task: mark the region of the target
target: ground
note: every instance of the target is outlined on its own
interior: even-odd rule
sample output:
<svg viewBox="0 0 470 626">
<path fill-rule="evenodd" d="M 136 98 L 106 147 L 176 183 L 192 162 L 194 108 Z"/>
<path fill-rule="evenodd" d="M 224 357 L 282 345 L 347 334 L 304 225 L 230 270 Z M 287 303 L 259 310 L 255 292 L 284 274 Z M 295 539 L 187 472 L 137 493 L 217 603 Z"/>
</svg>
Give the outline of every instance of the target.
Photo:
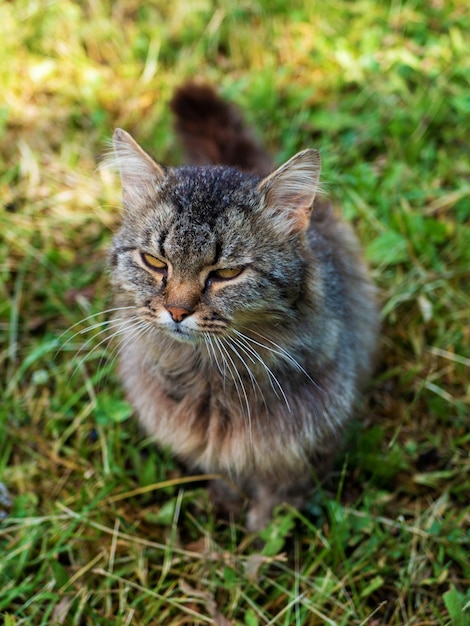
<svg viewBox="0 0 470 626">
<path fill-rule="evenodd" d="M 0 39 L 2 43 L 0 119 L 0 415 L 0 612 L 6 624 L 148 625 L 153 624 L 281 625 L 466 625 L 469 618 L 470 416 L 470 132 L 470 14 L 464 0 L 400 1 L 216 0 L 44 2 L 20 0 L 0 3 Z M 139 430 L 116 377 L 114 347 L 100 332 L 111 304 L 105 252 L 119 221 L 120 190 L 114 175 L 96 168 L 115 127 L 126 128 L 161 162 L 176 164 L 181 159 L 167 104 L 176 85 L 194 75 L 215 84 L 223 95 L 237 102 L 281 163 L 301 148 L 316 147 L 322 152 L 324 189 L 357 230 L 380 292 L 383 322 L 377 371 L 332 477 L 303 513 L 283 507 L 260 538 L 246 533 L 242 524 L 214 518 L 202 483 L 189 481 L 168 453 L 157 449 Z"/>
</svg>

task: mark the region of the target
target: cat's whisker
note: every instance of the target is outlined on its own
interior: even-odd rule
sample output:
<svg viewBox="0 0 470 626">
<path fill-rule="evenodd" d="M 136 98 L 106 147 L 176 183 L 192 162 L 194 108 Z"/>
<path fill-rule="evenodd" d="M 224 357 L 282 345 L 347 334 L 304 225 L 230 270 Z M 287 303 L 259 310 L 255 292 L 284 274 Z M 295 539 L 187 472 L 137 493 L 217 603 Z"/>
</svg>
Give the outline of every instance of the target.
<svg viewBox="0 0 470 626">
<path fill-rule="evenodd" d="M 86 333 L 96 329 L 103 326 L 107 326 L 111 324 L 112 320 L 107 320 L 97 324 L 87 327 L 86 328 L 76 332 L 60 345 L 59 346 L 54 356 L 55 359 L 59 353 L 65 350 L 66 346 L 74 340 L 78 336 Z M 65 335 L 63 332 L 61 336 Z M 88 345 L 86 341 L 85 346 Z M 82 347 L 79 348 L 82 349 Z"/>
<path fill-rule="evenodd" d="M 245 368 L 249 376 L 255 395 L 256 397 L 256 389 L 254 385 L 257 382 L 248 364 L 245 360 L 240 353 L 239 346 L 237 346 L 233 338 L 227 336 L 223 339 L 228 348 L 229 347 Z M 248 354 L 247 356 L 253 363 L 254 361 Z M 241 350 L 246 354 L 246 351 Z"/>
<path fill-rule="evenodd" d="M 93 338 L 100 334 L 118 326 L 126 324 L 128 321 L 128 319 L 122 318 L 116 318 L 114 319 L 108 320 L 98 323 L 96 323 L 81 330 L 76 332 L 71 339 L 73 340 L 75 337 L 89 333 L 94 330 L 101 328 L 99 332 L 92 336 Z"/>
<path fill-rule="evenodd" d="M 203 335 L 204 339 L 211 363 L 213 358 L 216 364 L 217 368 L 220 373 L 222 377 L 225 391 L 225 386 L 226 370 L 221 368 L 213 342 L 213 337 L 208 333 Z"/>
<path fill-rule="evenodd" d="M 295 358 L 291 356 L 289 352 L 270 339 L 258 332 L 257 332 L 250 328 L 248 329 L 251 333 L 270 343 L 276 347 L 272 348 L 264 343 L 258 341 L 252 337 L 235 329 L 233 332 L 238 335 L 241 336 L 252 343 L 261 347 L 276 355 L 280 356 L 292 364 L 295 368 L 309 376 L 308 374 Z"/>
<path fill-rule="evenodd" d="M 130 306 L 115 307 L 99 311 L 93 314 L 91 314 L 81 319 L 68 328 L 67 330 L 63 332 L 61 336 L 74 328 L 80 324 L 82 324 L 92 318 L 111 313 L 118 311 L 133 309 L 136 307 L 132 305 L 128 305 Z"/>
<path fill-rule="evenodd" d="M 134 321 L 133 326 L 121 329 L 113 333 L 109 338 L 109 344 L 111 344 L 114 339 L 119 336 L 128 334 L 129 336 L 124 339 L 121 343 L 116 343 L 109 355 L 104 352 L 101 356 L 97 367 L 97 371 L 100 371 L 104 363 L 105 357 L 110 368 L 112 368 L 117 357 L 119 349 L 122 345 L 126 345 L 132 341 L 137 339 L 146 329 L 139 328 L 140 324 Z"/>
<path fill-rule="evenodd" d="M 124 326 L 125 322 L 122 320 L 111 320 L 106 323 L 103 322 L 100 326 L 106 326 L 99 331 L 95 333 L 83 344 L 76 350 L 77 354 L 86 351 L 88 346 L 96 339 L 101 335 L 108 332 L 110 330 L 110 326 L 116 328 L 116 326 Z M 80 333 L 75 333 L 74 337 L 78 335 Z M 99 326 L 96 326 L 92 329 L 95 329 Z M 90 328 L 86 330 L 91 330 Z"/>
<path fill-rule="evenodd" d="M 54 357 L 55 358 L 59 352 L 63 351 L 66 345 L 70 343 L 73 339 L 79 335 L 84 334 L 102 325 L 110 325 L 124 318 L 118 318 L 116 319 L 106 320 L 86 327 L 76 332 L 60 345 Z M 79 325 L 91 319 L 104 314 L 121 310 L 133 309 L 135 307 L 129 306 L 124 307 L 117 307 L 109 309 L 87 316 L 74 324 L 66 330 L 57 338 L 57 342 L 60 343 L 62 338 L 65 335 L 70 332 Z"/>
<path fill-rule="evenodd" d="M 304 374 L 315 387 L 317 389 L 325 394 L 322 398 L 322 396 L 318 396 L 318 402 L 322 409 L 322 414 L 325 419 L 330 420 L 330 412 L 328 409 L 330 403 L 327 395 L 323 387 L 320 386 L 292 356 L 283 348 L 276 343 L 260 333 L 253 332 L 266 341 L 269 341 L 280 350 L 275 350 L 264 344 L 260 343 L 246 335 L 235 330 L 238 336 L 242 335 L 247 340 L 267 350 L 283 357 L 299 371 Z"/>
<path fill-rule="evenodd" d="M 218 362 L 217 355 L 217 351 L 222 358 L 222 368 L 218 371 L 221 371 L 223 383 L 223 390 L 225 394 L 226 388 L 226 384 L 228 367 L 227 366 L 227 361 L 223 354 L 220 350 L 216 337 L 212 338 L 217 341 L 215 341 L 216 346 L 214 346 L 218 349 L 215 349 L 217 364 Z M 231 375 L 231 376 L 233 380 L 233 376 Z"/>
<path fill-rule="evenodd" d="M 240 347 L 243 345 L 247 353 L 253 355 L 250 357 L 253 363 L 255 360 L 260 363 L 263 368 L 268 375 L 268 378 L 271 388 L 278 399 L 280 397 L 272 382 L 272 377 L 273 375 L 270 369 L 264 362 L 260 355 L 252 348 L 246 342 L 242 343 L 242 338 L 236 339 L 233 336 L 232 338 L 233 341 L 237 341 Z"/>
<path fill-rule="evenodd" d="M 251 369 L 245 360 L 240 354 L 240 349 L 253 364 L 257 363 L 250 354 L 242 344 L 238 340 L 233 337 L 228 336 L 225 338 L 227 343 L 231 348 L 244 366 L 250 378 L 250 379 L 255 397 L 256 399 L 258 397 L 257 390 L 260 392 L 262 401 L 267 411 L 267 406 L 264 394 L 256 378 Z"/>
<path fill-rule="evenodd" d="M 305 375 L 315 387 L 316 389 L 325 394 L 324 398 L 322 399 L 322 403 L 328 405 L 328 396 L 326 390 L 314 379 L 307 372 L 290 353 L 275 342 L 261 334 L 257 333 L 260 337 L 270 342 L 283 353 L 285 353 L 286 357 L 295 365 L 297 369 Z"/>
<path fill-rule="evenodd" d="M 269 351 L 285 359 L 299 371 L 305 375 L 315 387 L 321 391 L 325 390 L 319 385 L 290 353 L 277 343 L 260 333 L 249 328 L 250 332 L 256 335 L 262 339 L 272 344 L 276 348 L 272 348 L 264 343 L 261 343 L 250 337 L 244 333 L 241 333 L 235 329 L 232 331 L 239 336 L 241 336 L 252 343 Z"/>
<path fill-rule="evenodd" d="M 264 361 L 259 353 L 250 346 L 247 341 L 248 337 L 237 331 L 236 332 L 240 342 L 242 342 L 245 347 L 261 365 L 264 369 L 268 375 L 268 379 L 275 395 L 279 398 L 279 396 L 273 383 L 276 385 L 279 390 L 289 412 L 291 412 L 291 408 L 286 395 L 283 388 L 278 379 L 274 373 Z"/>
<path fill-rule="evenodd" d="M 115 345 L 108 356 L 108 362 L 112 365 L 117 357 L 120 346 L 128 344 L 131 340 L 135 340 L 141 333 L 140 331 L 142 328 L 146 330 L 149 324 L 135 318 L 127 321 L 126 327 L 113 333 L 108 340 L 110 344 L 116 336 L 130 334 L 122 342 Z M 101 367 L 105 354 L 103 354 L 98 365 L 98 370 Z"/>
<path fill-rule="evenodd" d="M 115 307 L 103 310 L 93 314 L 87 316 L 81 319 L 68 328 L 59 335 L 58 341 L 65 335 L 71 331 L 77 326 L 84 323 L 91 319 L 108 313 L 112 313 L 117 311 L 133 309 L 136 308 L 133 306 L 125 306 L 121 307 Z"/>
<path fill-rule="evenodd" d="M 127 335 L 113 350 L 112 355 L 114 359 L 114 355 L 115 351 L 119 352 L 119 351 L 128 346 L 131 342 L 135 341 L 147 332 L 152 330 L 153 326 L 151 322 L 147 321 L 137 320 L 134 324 L 123 332 L 117 333 L 111 337 L 112 339 L 119 334 Z"/>
<path fill-rule="evenodd" d="M 307 378 L 317 390 L 323 394 L 318 396 L 318 404 L 323 408 L 323 412 L 324 416 L 328 419 L 329 412 L 327 410 L 330 405 L 329 397 L 324 387 L 321 386 L 316 380 L 311 377 L 308 373 L 288 352 L 284 350 L 289 358 L 289 361 L 293 361 L 296 365 L 296 369 L 305 375 Z M 278 347 L 283 350 L 280 346 Z"/>
<path fill-rule="evenodd" d="M 236 380 L 234 376 L 231 368 L 226 356 L 226 350 L 222 343 L 222 337 L 213 336 L 212 338 L 214 342 L 216 350 L 219 354 L 222 360 L 223 368 L 223 379 L 226 380 L 230 378 L 234 384 L 238 394 L 239 394 Z M 241 404 L 241 397 L 242 396 L 238 395 L 240 402 Z"/>
<path fill-rule="evenodd" d="M 232 367 L 235 372 L 236 379 L 234 378 L 233 380 L 238 390 L 237 379 L 242 391 L 246 409 L 246 413 L 239 393 L 238 395 L 240 402 L 240 407 L 246 418 L 248 425 L 248 431 L 250 439 L 250 445 L 253 445 L 253 433 L 251 421 L 251 409 L 250 404 L 243 380 L 236 364 L 230 355 L 228 348 L 232 350 L 242 363 L 246 366 L 243 360 L 234 348 L 228 342 L 226 337 L 220 337 L 220 345 L 229 360 Z"/>
<path fill-rule="evenodd" d="M 227 355 L 231 361 L 234 366 L 237 376 L 242 388 L 247 409 L 247 413 L 248 429 L 250 441 L 250 445 L 253 446 L 253 438 L 252 427 L 251 412 L 248 398 L 243 380 L 238 369 L 233 361 L 227 351 Z M 231 349 L 239 360 L 244 366 L 248 372 L 251 379 L 253 388 L 256 394 L 255 389 L 253 385 L 253 377 L 251 371 L 246 363 L 239 353 L 239 352 L 230 342 L 228 337 L 223 337 L 222 341 L 227 347 Z"/>
<path fill-rule="evenodd" d="M 252 382 L 256 384 L 257 388 L 261 391 L 260 387 L 252 370 L 246 362 L 245 359 L 241 358 L 240 351 L 241 350 L 248 360 L 255 365 L 256 361 L 246 348 L 240 341 L 229 335 L 230 336 L 225 337 L 226 341 L 230 344 L 232 349 L 245 367 Z M 254 388 L 252 390 L 256 392 Z"/>
<path fill-rule="evenodd" d="M 121 328 L 119 328 L 109 337 L 110 341 L 119 336 L 122 335 L 125 337 L 122 342 L 119 342 L 112 351 L 111 356 L 114 358 L 115 351 L 120 349 L 122 345 L 127 345 L 134 337 L 136 333 L 142 329 L 147 329 L 151 327 L 151 325 L 149 322 L 142 320 L 136 316 L 127 320 L 126 319 L 126 324 Z"/>
<path fill-rule="evenodd" d="M 78 331 L 73 335 L 72 339 L 77 336 L 80 335 L 85 334 L 97 328 L 99 328 L 105 326 L 109 326 L 113 325 L 117 322 L 120 322 L 124 320 L 121 318 L 114 318 L 114 319 L 102 321 L 103 322 L 98 322 L 89 326 Z"/>
<path fill-rule="evenodd" d="M 214 346 L 215 350 L 219 355 L 222 361 L 223 371 L 222 369 L 223 381 L 223 388 L 225 393 L 225 386 L 226 380 L 231 379 L 234 383 L 237 393 L 241 407 L 241 397 L 239 393 L 237 385 L 233 375 L 232 370 L 223 351 L 222 350 L 220 344 L 221 339 L 213 335 L 212 339 L 215 345 Z"/>
<path fill-rule="evenodd" d="M 206 351 L 209 358 L 209 361 L 212 368 L 213 362 L 213 356 L 211 352 L 211 348 L 209 344 L 209 340 L 207 336 L 206 338 L 206 335 L 203 335 L 203 340 L 206 347 Z"/>
<path fill-rule="evenodd" d="M 100 346 L 106 343 L 111 341 L 115 337 L 130 331 L 129 330 L 129 320 L 121 320 L 121 321 L 117 329 L 111 334 L 104 337 L 96 346 L 81 359 L 75 367 L 72 373 L 72 377 L 76 375 L 77 370 L 81 367 L 86 360 L 90 359 L 91 356 L 98 350 Z M 88 344 L 95 338 L 103 333 L 108 330 L 107 328 L 97 333 L 87 341 L 80 351 L 83 352 Z M 134 320 L 134 324 L 139 323 L 138 320 Z M 132 326 L 132 319 L 131 321 L 131 328 Z"/>
<path fill-rule="evenodd" d="M 147 322 L 141 322 L 143 321 L 134 319 L 131 325 L 112 334 L 109 338 L 109 344 L 113 341 L 115 337 L 122 335 L 129 335 L 120 342 L 115 345 L 107 358 L 110 365 L 112 366 L 118 355 L 120 349 L 125 347 L 132 342 L 137 340 L 144 333 L 151 329 L 151 324 Z M 101 367 L 105 354 L 103 354 L 98 365 L 98 371 Z"/>
<path fill-rule="evenodd" d="M 246 408 L 246 416 L 248 421 L 250 432 L 251 434 L 251 412 L 248 398 L 243 381 L 233 360 L 224 344 L 223 337 L 218 338 L 214 337 L 218 346 L 224 353 L 227 359 L 227 367 L 228 367 L 237 392 L 240 403 L 240 409 L 244 412 L 243 404 L 240 390 L 241 388 Z M 232 367 L 235 373 L 235 377 L 232 372 Z"/>
</svg>

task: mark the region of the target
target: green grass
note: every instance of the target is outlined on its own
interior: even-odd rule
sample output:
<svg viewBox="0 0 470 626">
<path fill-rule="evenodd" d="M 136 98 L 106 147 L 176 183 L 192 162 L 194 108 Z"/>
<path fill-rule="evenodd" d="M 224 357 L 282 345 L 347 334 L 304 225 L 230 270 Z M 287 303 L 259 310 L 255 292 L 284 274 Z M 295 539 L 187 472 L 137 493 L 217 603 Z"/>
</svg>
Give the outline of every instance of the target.
<svg viewBox="0 0 470 626">
<path fill-rule="evenodd" d="M 470 132 L 470 15 L 465 0 L 328 2 L 248 0 L 43 2 L 0 2 L 0 238 L 0 542 L 0 614 L 5 624 L 142 625 L 157 624 L 399 626 L 466 626 L 470 612 L 470 431 Z M 113 351 L 94 333 L 74 334 L 92 323 L 79 321 L 110 306 L 105 250 L 119 221 L 120 192 L 116 180 L 95 168 L 114 127 L 123 126 L 160 160 L 174 164 L 180 157 L 166 105 L 176 84 L 196 74 L 217 85 L 223 94 L 238 102 L 280 161 L 307 145 L 321 148 L 327 190 L 359 232 L 383 300 L 383 330 L 377 376 L 331 481 L 303 514 L 287 508 L 277 511 L 271 527 L 263 533 L 264 549 L 238 525 L 214 519 L 202 485 L 186 482 L 174 460 L 142 437 L 116 379 Z"/>
</svg>

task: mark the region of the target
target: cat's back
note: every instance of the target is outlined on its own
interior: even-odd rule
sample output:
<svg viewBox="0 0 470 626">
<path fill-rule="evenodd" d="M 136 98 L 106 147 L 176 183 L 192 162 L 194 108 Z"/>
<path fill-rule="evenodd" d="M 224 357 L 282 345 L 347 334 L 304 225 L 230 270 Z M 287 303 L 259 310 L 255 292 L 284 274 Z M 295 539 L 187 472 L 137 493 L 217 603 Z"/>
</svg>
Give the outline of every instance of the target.
<svg viewBox="0 0 470 626">
<path fill-rule="evenodd" d="M 370 278 L 369 269 L 364 259 L 360 243 L 351 225 L 343 220 L 333 205 L 326 198 L 318 197 L 315 201 L 308 232 L 309 244 L 315 255 L 320 258 L 324 273 L 323 282 L 328 295 L 329 308 L 342 319 L 345 330 L 344 336 L 350 343 L 350 352 L 353 356 L 355 373 L 360 387 L 367 381 L 375 364 L 377 338 L 380 325 L 377 301 L 378 297 L 377 290 Z"/>
</svg>

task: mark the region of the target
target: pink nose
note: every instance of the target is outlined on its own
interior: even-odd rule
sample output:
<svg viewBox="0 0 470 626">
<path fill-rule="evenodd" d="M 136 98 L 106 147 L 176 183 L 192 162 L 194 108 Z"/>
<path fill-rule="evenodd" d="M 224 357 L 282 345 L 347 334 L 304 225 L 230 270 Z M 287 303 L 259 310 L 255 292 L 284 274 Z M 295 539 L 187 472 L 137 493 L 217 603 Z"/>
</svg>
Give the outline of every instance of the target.
<svg viewBox="0 0 470 626">
<path fill-rule="evenodd" d="M 169 305 L 164 306 L 168 311 L 175 322 L 179 323 L 183 321 L 183 319 L 187 317 L 193 313 L 193 310 L 182 307 L 175 306 Z"/>
</svg>

